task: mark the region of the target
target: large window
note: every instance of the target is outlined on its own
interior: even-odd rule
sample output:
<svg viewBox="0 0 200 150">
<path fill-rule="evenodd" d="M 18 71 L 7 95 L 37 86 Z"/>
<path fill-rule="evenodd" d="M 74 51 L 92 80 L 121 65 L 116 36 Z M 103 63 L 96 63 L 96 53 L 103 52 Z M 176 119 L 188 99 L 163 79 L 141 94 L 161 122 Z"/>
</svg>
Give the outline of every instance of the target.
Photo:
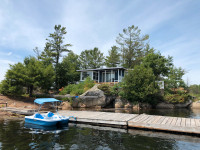
<svg viewBox="0 0 200 150">
<path fill-rule="evenodd" d="M 88 72 L 82 72 L 82 80 L 85 80 L 89 75 L 90 77 L 90 73 Z"/>
<path fill-rule="evenodd" d="M 94 70 L 93 75 L 93 80 L 98 81 L 98 72 L 95 72 Z"/>
</svg>

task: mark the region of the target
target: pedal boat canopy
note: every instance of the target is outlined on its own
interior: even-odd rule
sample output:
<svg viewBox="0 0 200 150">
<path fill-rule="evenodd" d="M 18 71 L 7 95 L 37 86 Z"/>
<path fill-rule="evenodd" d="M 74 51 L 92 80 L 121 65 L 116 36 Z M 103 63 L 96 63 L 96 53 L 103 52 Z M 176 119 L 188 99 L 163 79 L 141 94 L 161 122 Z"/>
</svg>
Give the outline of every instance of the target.
<svg viewBox="0 0 200 150">
<path fill-rule="evenodd" d="M 61 101 L 54 98 L 37 98 L 39 99 L 35 99 L 34 102 L 35 103 L 42 105 L 43 104 L 49 102 L 53 102 L 51 103 L 56 102 L 61 102 Z"/>
</svg>

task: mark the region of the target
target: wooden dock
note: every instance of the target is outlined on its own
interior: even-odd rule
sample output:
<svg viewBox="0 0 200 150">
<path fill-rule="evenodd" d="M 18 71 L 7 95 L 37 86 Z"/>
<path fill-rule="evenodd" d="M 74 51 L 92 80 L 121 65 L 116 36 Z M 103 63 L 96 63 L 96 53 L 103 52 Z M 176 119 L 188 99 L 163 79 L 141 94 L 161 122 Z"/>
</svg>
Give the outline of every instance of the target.
<svg viewBox="0 0 200 150">
<path fill-rule="evenodd" d="M 97 125 L 100 126 L 124 128 L 126 129 L 129 128 L 133 128 L 149 130 L 155 130 L 167 132 L 172 132 L 176 133 L 187 134 L 200 135 L 200 119 L 188 118 L 175 117 L 163 116 L 154 115 L 140 114 L 141 115 L 137 114 L 115 113 L 107 112 L 87 111 L 66 111 L 62 110 L 57 112 L 61 115 L 68 116 L 73 116 L 77 118 L 76 122 L 73 118 L 70 118 L 70 121 L 85 124 Z M 12 108 L 9 107 L 5 108 L 1 108 L 1 110 L 7 111 L 18 114 L 25 115 L 30 115 L 34 114 L 34 110 L 28 110 L 17 108 Z"/>
<path fill-rule="evenodd" d="M 67 111 L 61 110 L 63 111 L 59 111 L 59 114 L 66 116 L 72 116 L 77 117 L 77 122 L 81 123 L 92 124 L 97 125 L 114 127 L 129 128 L 136 128 L 152 130 L 157 130 L 167 132 L 172 132 L 186 134 L 191 134 L 200 135 L 200 119 L 184 118 L 176 117 L 160 116 L 154 115 L 140 114 L 142 115 L 134 114 L 116 113 L 104 112 L 84 111 Z M 74 121 L 74 119 L 70 119 L 70 121 Z"/>
<path fill-rule="evenodd" d="M 13 113 L 21 115 L 33 115 L 34 114 L 34 110 L 19 108 L 10 107 L 6 107 L 4 108 L 0 108 L 0 110 L 1 110 Z"/>
</svg>

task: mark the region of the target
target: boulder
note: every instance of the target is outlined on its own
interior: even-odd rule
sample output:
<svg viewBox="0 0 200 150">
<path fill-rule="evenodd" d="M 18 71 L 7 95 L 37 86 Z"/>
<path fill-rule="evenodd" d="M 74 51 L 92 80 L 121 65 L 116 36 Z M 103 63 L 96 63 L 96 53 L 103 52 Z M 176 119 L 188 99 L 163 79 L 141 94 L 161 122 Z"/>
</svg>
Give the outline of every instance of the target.
<svg viewBox="0 0 200 150">
<path fill-rule="evenodd" d="M 101 106 L 95 106 L 94 108 L 97 110 L 101 110 Z"/>
<path fill-rule="evenodd" d="M 71 108 L 72 108 L 70 103 L 68 102 L 63 102 L 61 106 L 62 110 L 71 110 Z"/>
<path fill-rule="evenodd" d="M 150 104 L 146 103 L 140 103 L 139 106 L 140 108 L 145 109 L 151 109 L 152 107 Z"/>
<path fill-rule="evenodd" d="M 74 99 L 72 105 L 73 107 L 77 107 L 81 108 L 86 107 L 86 108 L 90 107 L 101 106 L 99 107 L 104 107 L 110 104 L 115 98 L 116 97 L 110 96 L 105 96 L 103 91 L 99 89 L 98 88 L 98 84 L 95 85 L 90 89 L 81 95 L 77 98 Z"/>
<path fill-rule="evenodd" d="M 124 107 L 124 103 L 122 99 L 120 98 L 116 98 L 115 100 L 114 107 L 117 108 L 123 108 Z"/>
<path fill-rule="evenodd" d="M 124 106 L 124 108 L 132 108 L 134 106 L 132 104 L 128 102 L 128 104 L 127 102 Z"/>
<path fill-rule="evenodd" d="M 135 104 L 135 106 L 134 104 L 132 108 L 135 110 L 141 109 L 140 108 L 139 104 Z"/>
<path fill-rule="evenodd" d="M 156 106 L 157 109 L 171 109 L 175 108 L 174 104 L 170 104 L 162 102 L 160 104 L 159 102 Z"/>
<path fill-rule="evenodd" d="M 182 104 L 174 104 L 175 108 L 186 108 L 191 105 L 192 101 L 193 100 L 191 100 L 187 102 Z M 200 104 L 200 103 L 199 102 L 199 104 Z"/>
<path fill-rule="evenodd" d="M 192 109 L 200 109 L 200 101 L 195 101 L 197 102 L 192 102 L 190 106 Z"/>
</svg>

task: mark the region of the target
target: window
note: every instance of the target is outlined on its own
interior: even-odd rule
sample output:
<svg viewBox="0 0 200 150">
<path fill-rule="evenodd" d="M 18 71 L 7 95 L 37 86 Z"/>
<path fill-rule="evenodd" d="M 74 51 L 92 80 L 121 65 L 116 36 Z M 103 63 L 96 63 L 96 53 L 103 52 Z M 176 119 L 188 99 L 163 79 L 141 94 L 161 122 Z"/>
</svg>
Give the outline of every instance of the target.
<svg viewBox="0 0 200 150">
<path fill-rule="evenodd" d="M 99 81 L 98 80 L 98 73 L 97 72 L 93 72 L 93 80 Z"/>
<path fill-rule="evenodd" d="M 91 75 L 87 72 L 82 72 L 82 80 L 84 80 L 89 76 Z"/>
</svg>

